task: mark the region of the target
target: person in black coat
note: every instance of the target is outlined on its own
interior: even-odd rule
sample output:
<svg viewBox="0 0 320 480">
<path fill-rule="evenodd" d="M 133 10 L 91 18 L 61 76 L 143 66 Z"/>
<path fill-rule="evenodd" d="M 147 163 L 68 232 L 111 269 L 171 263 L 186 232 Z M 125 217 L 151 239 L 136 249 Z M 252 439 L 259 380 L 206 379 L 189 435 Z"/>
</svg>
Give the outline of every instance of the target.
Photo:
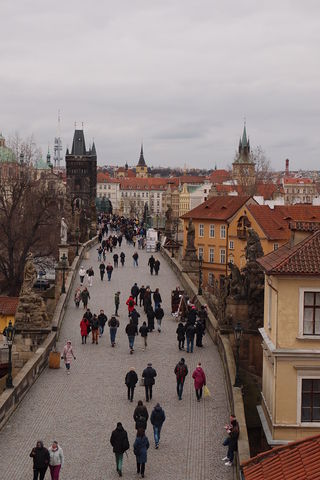
<svg viewBox="0 0 320 480">
<path fill-rule="evenodd" d="M 148 326 L 149 332 L 152 332 L 154 329 L 154 322 L 155 314 L 153 309 L 151 305 L 150 305 L 146 313 L 147 314 Z"/>
<path fill-rule="evenodd" d="M 127 433 L 119 421 L 116 428 L 112 433 L 110 438 L 110 442 L 113 448 L 113 451 L 115 454 L 117 472 L 121 478 L 122 476 L 122 472 L 123 456 L 124 452 L 128 450 L 130 447 Z"/>
<path fill-rule="evenodd" d="M 148 265 L 150 268 L 150 272 L 152 276 L 153 274 L 154 267 L 155 261 L 155 259 L 152 254 L 150 258 L 149 257 Z"/>
<path fill-rule="evenodd" d="M 155 310 L 155 318 L 157 319 L 157 323 L 158 327 L 157 327 L 159 334 L 161 331 L 161 325 L 162 319 L 164 316 L 164 312 L 162 308 L 160 302 Z"/>
<path fill-rule="evenodd" d="M 134 411 L 133 417 L 135 421 L 135 427 L 137 430 L 143 428 L 145 431 L 147 427 L 147 423 L 149 416 L 146 406 L 144 406 L 142 401 L 140 400 L 139 399 L 137 406 Z"/>
<path fill-rule="evenodd" d="M 136 304 L 138 304 L 138 297 L 140 290 L 138 286 L 137 287 L 137 283 L 134 283 L 134 284 L 131 289 L 131 294 L 135 300 Z"/>
<path fill-rule="evenodd" d="M 191 323 L 187 323 L 185 331 L 187 342 L 187 353 L 189 353 L 189 348 L 191 352 L 192 353 L 193 353 L 194 341 L 195 332 L 195 328 L 193 324 Z"/>
<path fill-rule="evenodd" d="M 202 340 L 204 333 L 203 325 L 200 319 L 196 322 L 195 326 L 196 338 L 196 346 L 199 347 L 203 347 Z"/>
<path fill-rule="evenodd" d="M 141 308 L 142 304 L 144 307 L 144 298 L 146 290 L 146 289 L 143 284 L 140 288 L 139 299 L 139 305 Z"/>
<path fill-rule="evenodd" d="M 154 267 L 155 275 L 158 275 L 160 267 L 160 262 L 157 258 L 154 264 Z"/>
<path fill-rule="evenodd" d="M 155 383 L 155 378 L 157 374 L 156 370 L 152 367 L 152 363 L 147 363 L 147 368 L 143 370 L 142 377 L 144 378 L 144 382 L 146 397 L 146 401 L 149 402 L 149 398 L 151 401 L 152 397 L 152 388 Z"/>
<path fill-rule="evenodd" d="M 151 291 L 149 286 L 147 286 L 145 291 L 144 298 L 144 308 L 145 314 L 150 306 L 151 308 L 152 306 L 151 295 Z"/>
<path fill-rule="evenodd" d="M 178 325 L 176 332 L 179 346 L 179 350 L 183 350 L 184 349 L 185 335 L 185 328 L 182 322 L 181 321 Z"/>
<path fill-rule="evenodd" d="M 129 371 L 127 373 L 125 379 L 125 383 L 127 387 L 128 391 L 128 400 L 130 400 L 130 402 L 133 402 L 134 390 L 136 385 L 138 381 L 138 377 L 133 367 L 131 367 Z"/>
<path fill-rule="evenodd" d="M 44 480 L 47 469 L 49 465 L 50 457 L 49 451 L 45 448 L 42 441 L 37 441 L 36 447 L 31 450 L 30 456 L 33 460 L 33 471 L 34 473 L 33 480 L 38 480 L 38 476 L 42 480 Z"/>
<path fill-rule="evenodd" d="M 187 322 L 192 324 L 195 325 L 197 317 L 197 311 L 195 307 L 196 306 L 192 306 L 187 315 Z"/>
<path fill-rule="evenodd" d="M 157 287 L 153 295 L 153 299 L 155 307 L 155 310 L 158 306 L 158 305 L 162 303 L 162 299 L 159 291 L 159 287 L 158 289 Z"/>
<path fill-rule="evenodd" d="M 152 412 L 150 419 L 151 423 L 152 423 L 154 432 L 155 447 L 157 450 L 159 446 L 160 436 L 161 430 L 166 417 L 165 418 L 165 413 L 163 409 L 161 407 L 159 403 L 157 403 Z"/>
<path fill-rule="evenodd" d="M 100 276 L 102 282 L 104 277 L 105 271 L 105 264 L 103 262 L 99 265 L 100 275 Z"/>
<path fill-rule="evenodd" d="M 134 308 L 130 314 L 129 316 L 130 316 L 132 322 L 136 327 L 136 335 L 138 335 L 138 326 L 140 315 L 135 308 Z"/>
<path fill-rule="evenodd" d="M 139 332 L 141 336 L 144 340 L 144 350 L 146 349 L 147 345 L 148 328 L 145 321 L 144 321 L 141 327 L 140 326 Z"/>
</svg>

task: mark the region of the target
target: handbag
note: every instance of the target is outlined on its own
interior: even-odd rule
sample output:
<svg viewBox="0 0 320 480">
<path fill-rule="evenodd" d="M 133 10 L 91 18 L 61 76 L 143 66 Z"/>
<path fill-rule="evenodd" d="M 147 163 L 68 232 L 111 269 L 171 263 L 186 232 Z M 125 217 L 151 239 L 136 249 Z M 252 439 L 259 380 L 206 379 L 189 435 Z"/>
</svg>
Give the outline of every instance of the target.
<svg viewBox="0 0 320 480">
<path fill-rule="evenodd" d="M 203 389 L 204 397 L 210 397 L 211 395 L 211 394 L 207 386 L 208 385 L 204 385 L 204 391 Z"/>
<path fill-rule="evenodd" d="M 141 377 L 139 381 L 139 385 L 141 386 L 145 386 L 145 381 L 144 377 Z"/>
</svg>

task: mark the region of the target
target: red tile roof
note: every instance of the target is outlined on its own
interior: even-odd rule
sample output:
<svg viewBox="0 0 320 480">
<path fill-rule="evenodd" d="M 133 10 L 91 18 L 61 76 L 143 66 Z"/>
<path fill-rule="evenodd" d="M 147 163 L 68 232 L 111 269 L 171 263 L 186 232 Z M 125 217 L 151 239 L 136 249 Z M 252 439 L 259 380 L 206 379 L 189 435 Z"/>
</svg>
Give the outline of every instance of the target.
<svg viewBox="0 0 320 480">
<path fill-rule="evenodd" d="M 100 172 L 97 175 L 97 183 L 118 183 L 121 181 L 118 179 L 111 178 L 109 174 L 108 173 L 104 173 Z"/>
<path fill-rule="evenodd" d="M 177 186 L 180 184 L 188 183 L 189 184 L 201 184 L 205 182 L 206 178 L 207 177 L 202 176 L 190 175 L 183 175 L 179 177 L 172 177 L 166 178 L 167 183 L 172 183 L 176 185 Z"/>
<path fill-rule="evenodd" d="M 279 206 L 275 206 L 274 209 L 281 217 L 287 220 L 302 221 L 320 221 L 320 206 L 312 205 L 297 204 L 295 205 Z"/>
<path fill-rule="evenodd" d="M 230 172 L 224 169 L 216 169 L 218 170 L 214 170 L 209 176 L 209 180 L 213 183 L 217 184 L 221 184 L 226 181 L 229 181 L 231 178 Z"/>
<path fill-rule="evenodd" d="M 268 254 L 257 260 L 265 271 L 269 274 L 277 275 L 304 275 L 313 276 L 320 275 L 320 229 L 294 246 L 289 242 L 284 245 L 277 250 Z"/>
<path fill-rule="evenodd" d="M 120 179 L 120 189 L 125 190 L 166 190 L 167 188 L 168 178 L 140 178 L 134 177 L 136 178 L 126 178 Z"/>
<path fill-rule="evenodd" d="M 320 435 L 310 437 L 306 438 L 299 441 L 290 443 L 286 445 L 278 447 L 260 454 L 241 464 L 244 480 L 316 480 L 320 479 Z"/>
<path fill-rule="evenodd" d="M 212 197 L 203 203 L 182 216 L 181 219 L 202 219 L 223 220 L 227 220 L 232 216 L 245 204 L 250 200 L 255 203 L 253 199 L 248 196 L 220 196 L 216 197 Z"/>
<path fill-rule="evenodd" d="M 304 184 L 310 184 L 314 183 L 312 179 L 308 178 L 302 178 L 286 177 L 288 178 L 284 178 L 284 184 Z"/>
<path fill-rule="evenodd" d="M 266 236 L 269 240 L 289 240 L 290 236 L 290 231 L 288 222 L 281 217 L 275 210 L 266 205 L 249 205 L 248 208 L 258 224 L 264 232 Z"/>
<path fill-rule="evenodd" d="M 0 315 L 15 315 L 19 300 L 19 297 L 11 297 L 3 296 L 5 297 L 0 297 Z"/>
</svg>

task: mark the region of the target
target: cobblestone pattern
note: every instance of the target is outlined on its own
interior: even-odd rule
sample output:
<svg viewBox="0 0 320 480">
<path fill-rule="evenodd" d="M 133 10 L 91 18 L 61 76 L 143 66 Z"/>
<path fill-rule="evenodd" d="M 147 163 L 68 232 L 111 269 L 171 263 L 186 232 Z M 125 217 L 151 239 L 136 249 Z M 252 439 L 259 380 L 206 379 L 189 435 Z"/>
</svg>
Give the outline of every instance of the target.
<svg viewBox="0 0 320 480">
<path fill-rule="evenodd" d="M 139 376 L 150 360 L 158 373 L 154 390 L 154 399 L 147 405 L 150 414 L 155 403 L 160 402 L 166 413 L 166 420 L 162 430 L 159 450 L 155 450 L 151 425 L 148 421 L 147 434 L 151 443 L 146 470 L 146 477 L 155 480 L 207 480 L 211 479 L 226 480 L 233 478 L 232 468 L 225 466 L 222 460 L 226 452 L 222 444 L 225 432 L 223 427 L 228 418 L 228 411 L 222 367 L 218 351 L 207 334 L 204 338 L 204 349 L 196 348 L 193 354 L 178 351 L 175 331 L 177 324 L 170 314 L 171 291 L 178 283 L 176 276 L 160 256 L 161 266 L 159 276 L 151 276 L 147 268 L 148 254 L 144 251 L 139 251 L 139 268 L 134 268 L 132 260 L 133 248 L 122 244 L 126 257 L 125 267 L 114 270 L 111 282 L 101 281 L 99 276 L 96 247 L 91 250 L 89 258 L 82 263 L 87 267 L 92 264 L 95 270 L 94 282 L 90 290 L 91 298 L 88 306 L 96 313 L 102 307 L 108 316 L 114 311 L 113 297 L 117 290 L 121 290 L 120 323 L 115 348 L 110 347 L 108 327 L 98 345 L 82 345 L 79 326 L 82 310 L 77 310 L 71 300 L 68 306 L 58 346 L 61 351 L 65 341 L 70 338 L 73 344 L 76 360 L 72 363 L 70 375 L 66 375 L 63 364 L 60 370 L 46 369 L 31 389 L 22 403 L 0 433 L 0 479 L 11 480 L 23 480 L 31 477 L 32 463 L 29 454 L 37 439 L 43 439 L 46 446 L 53 440 L 58 440 L 65 452 L 65 464 L 60 479 L 77 480 L 89 480 L 116 479 L 115 462 L 109 440 L 117 421 L 121 421 L 128 432 L 131 447 L 135 438 L 133 411 L 139 398 L 144 400 L 144 387 L 137 386 L 133 403 L 128 403 L 124 381 L 125 374 L 130 366 L 134 366 Z M 135 280 L 139 284 L 150 285 L 153 291 L 158 286 L 162 296 L 165 315 L 161 334 L 154 332 L 149 335 L 147 351 L 143 351 L 141 337 L 136 338 L 134 355 L 129 354 L 127 337 L 124 331 L 127 320 L 127 310 L 125 302 Z M 212 396 L 197 403 L 191 375 L 198 361 L 202 362 Z M 190 372 L 187 378 L 182 401 L 178 401 L 173 370 L 180 357 L 184 356 Z M 123 477 L 136 478 L 135 458 L 131 448 L 124 460 Z M 141 322 L 145 316 L 141 308 Z"/>
</svg>

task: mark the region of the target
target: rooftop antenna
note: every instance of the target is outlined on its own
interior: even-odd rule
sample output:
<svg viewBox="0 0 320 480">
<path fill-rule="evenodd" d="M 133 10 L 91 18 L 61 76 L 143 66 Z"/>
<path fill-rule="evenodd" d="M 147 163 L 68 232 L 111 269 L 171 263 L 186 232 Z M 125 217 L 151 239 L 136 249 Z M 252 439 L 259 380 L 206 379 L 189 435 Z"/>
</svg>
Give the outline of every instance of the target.
<svg viewBox="0 0 320 480">
<path fill-rule="evenodd" d="M 60 108 L 58 111 L 58 120 L 57 135 L 54 140 L 54 167 L 56 168 L 60 168 L 61 164 L 62 156 L 62 151 L 61 130 L 61 123 Z"/>
</svg>

